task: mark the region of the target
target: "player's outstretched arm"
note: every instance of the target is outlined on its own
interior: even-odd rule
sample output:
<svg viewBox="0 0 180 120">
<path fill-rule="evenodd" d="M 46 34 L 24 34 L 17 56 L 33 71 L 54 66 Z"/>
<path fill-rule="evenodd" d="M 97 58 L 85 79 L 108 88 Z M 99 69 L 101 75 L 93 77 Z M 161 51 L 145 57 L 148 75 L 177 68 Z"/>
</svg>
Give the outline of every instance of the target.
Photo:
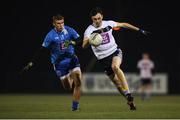
<svg viewBox="0 0 180 120">
<path fill-rule="evenodd" d="M 137 27 L 128 23 L 121 23 L 117 22 L 117 27 L 120 27 L 129 29 L 133 30 L 138 31 L 141 29 Z"/>
<path fill-rule="evenodd" d="M 151 33 L 147 31 L 146 31 L 135 26 L 128 23 L 121 23 L 117 22 L 117 27 L 120 27 L 129 29 L 137 31 L 141 33 L 142 33 L 142 34 L 147 36 L 147 35 Z"/>
</svg>

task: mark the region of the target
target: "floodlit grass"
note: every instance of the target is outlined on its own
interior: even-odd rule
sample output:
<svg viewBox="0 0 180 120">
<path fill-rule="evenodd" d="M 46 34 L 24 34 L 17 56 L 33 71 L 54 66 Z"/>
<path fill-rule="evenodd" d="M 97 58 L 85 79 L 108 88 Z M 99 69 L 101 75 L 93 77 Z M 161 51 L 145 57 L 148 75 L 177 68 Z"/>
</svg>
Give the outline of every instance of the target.
<svg viewBox="0 0 180 120">
<path fill-rule="evenodd" d="M 71 99 L 72 99 L 71 95 L 46 94 L 0 94 L 0 119 L 9 119 L 13 118 L 24 119 L 31 119 L 35 118 L 40 119 L 47 119 L 45 118 L 52 119 L 56 118 L 58 119 L 67 118 L 71 119 L 72 118 L 77 119 L 81 118 L 92 119 L 101 118 L 105 119 L 122 118 L 127 118 L 131 119 L 138 118 L 176 118 L 180 118 L 180 96 L 153 96 L 151 100 L 147 101 L 141 101 L 140 97 L 135 95 L 135 102 L 137 106 L 137 111 L 130 111 L 128 105 L 127 107 L 126 101 L 122 96 L 114 95 L 82 95 L 80 103 L 80 111 L 76 112 L 71 112 Z"/>
</svg>

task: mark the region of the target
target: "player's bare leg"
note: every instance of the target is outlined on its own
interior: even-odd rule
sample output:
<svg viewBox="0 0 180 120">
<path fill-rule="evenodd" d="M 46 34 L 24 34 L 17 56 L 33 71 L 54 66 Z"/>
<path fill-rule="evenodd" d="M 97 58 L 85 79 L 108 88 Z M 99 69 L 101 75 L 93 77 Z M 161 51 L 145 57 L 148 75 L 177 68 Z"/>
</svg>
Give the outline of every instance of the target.
<svg viewBox="0 0 180 120">
<path fill-rule="evenodd" d="M 112 66 L 111 66 L 113 71 L 117 77 L 120 82 L 121 82 L 122 88 L 122 90 L 126 93 L 124 94 L 129 93 L 130 93 L 129 87 L 128 86 L 127 81 L 123 72 L 120 68 L 121 60 L 121 58 L 117 56 L 116 56 L 114 57 L 113 58 L 112 62 Z"/>
<path fill-rule="evenodd" d="M 109 77 L 111 80 L 115 85 L 119 92 L 125 97 L 126 96 L 123 90 L 122 89 L 121 83 L 118 79 L 116 75 L 110 75 Z"/>
<path fill-rule="evenodd" d="M 140 88 L 141 99 L 144 100 L 145 98 L 145 86 L 143 85 L 141 85 Z"/>
<path fill-rule="evenodd" d="M 142 87 L 141 96 L 142 100 L 146 100 L 150 99 L 151 94 L 152 86 L 151 84 L 146 84 L 148 85 L 143 85 Z"/>
<path fill-rule="evenodd" d="M 146 90 L 147 96 L 147 98 L 150 99 L 152 91 L 152 84 L 148 84 L 147 87 L 147 92 Z"/>
<path fill-rule="evenodd" d="M 112 66 L 111 66 L 113 71 L 115 74 L 115 76 L 117 79 L 115 83 L 118 89 L 121 89 L 125 95 L 128 101 L 128 105 L 130 106 L 130 110 L 136 110 L 135 104 L 133 102 L 134 99 L 131 95 L 128 85 L 127 81 L 123 72 L 120 68 L 121 62 L 121 58 L 117 56 L 116 56 L 114 57 L 113 58 L 112 62 Z"/>
<path fill-rule="evenodd" d="M 72 85 L 73 79 L 72 81 L 69 75 L 68 75 L 62 79 L 61 82 L 62 85 L 65 90 L 71 90 L 72 89 Z"/>
<path fill-rule="evenodd" d="M 130 110 L 136 110 L 135 104 L 133 102 L 133 98 L 130 93 L 126 94 L 125 93 L 122 88 L 122 86 L 120 80 L 119 81 L 116 75 L 111 76 L 113 75 L 109 76 L 109 77 L 115 85 L 119 92 L 127 99 L 128 103 L 129 107 L 130 105 Z"/>
<path fill-rule="evenodd" d="M 72 111 L 74 111 L 78 110 L 78 107 L 81 94 L 81 71 L 79 70 L 75 70 L 77 71 L 73 71 L 70 76 L 71 78 L 72 80 L 73 78 L 74 85 L 73 96 Z"/>
</svg>

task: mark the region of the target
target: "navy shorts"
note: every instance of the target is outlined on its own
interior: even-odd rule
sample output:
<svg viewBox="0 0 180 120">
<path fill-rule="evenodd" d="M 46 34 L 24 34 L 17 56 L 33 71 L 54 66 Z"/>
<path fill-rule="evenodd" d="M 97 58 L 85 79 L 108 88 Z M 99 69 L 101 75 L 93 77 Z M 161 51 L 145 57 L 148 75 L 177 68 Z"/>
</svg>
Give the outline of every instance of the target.
<svg viewBox="0 0 180 120">
<path fill-rule="evenodd" d="M 149 78 L 142 78 L 141 81 L 141 85 L 147 85 L 152 83 L 152 80 Z"/>
<path fill-rule="evenodd" d="M 102 59 L 98 60 L 100 63 L 100 65 L 101 63 L 103 67 L 104 65 L 104 72 L 109 76 L 114 74 L 114 73 L 111 66 L 112 64 L 113 57 L 118 56 L 122 59 L 122 53 L 121 49 L 117 49 L 114 53 L 109 56 Z"/>
</svg>

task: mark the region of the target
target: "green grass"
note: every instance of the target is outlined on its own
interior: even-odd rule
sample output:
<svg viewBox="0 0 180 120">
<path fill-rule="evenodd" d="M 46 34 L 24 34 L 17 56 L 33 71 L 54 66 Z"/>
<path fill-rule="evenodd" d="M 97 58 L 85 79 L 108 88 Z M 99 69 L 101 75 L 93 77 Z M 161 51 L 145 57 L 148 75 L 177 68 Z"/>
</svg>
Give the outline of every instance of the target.
<svg viewBox="0 0 180 120">
<path fill-rule="evenodd" d="M 50 95 L 42 94 L 0 94 L 0 119 L 12 119 L 10 118 L 27 119 L 40 118 L 44 119 L 46 118 L 51 119 L 58 118 L 56 119 L 69 118 L 77 118 L 75 119 L 84 118 L 88 118 L 86 119 L 93 118 L 108 118 L 127 118 L 131 119 L 138 118 L 180 118 L 180 96 L 153 96 L 151 100 L 147 101 L 143 101 L 136 95 L 135 100 L 137 107 L 138 111 L 130 111 L 126 103 L 126 101 L 122 96 L 112 95 L 99 95 L 93 96 L 83 95 L 80 102 L 80 106 L 81 110 L 77 112 L 70 111 L 71 105 L 71 95 L 60 95 L 54 94 Z"/>
</svg>

